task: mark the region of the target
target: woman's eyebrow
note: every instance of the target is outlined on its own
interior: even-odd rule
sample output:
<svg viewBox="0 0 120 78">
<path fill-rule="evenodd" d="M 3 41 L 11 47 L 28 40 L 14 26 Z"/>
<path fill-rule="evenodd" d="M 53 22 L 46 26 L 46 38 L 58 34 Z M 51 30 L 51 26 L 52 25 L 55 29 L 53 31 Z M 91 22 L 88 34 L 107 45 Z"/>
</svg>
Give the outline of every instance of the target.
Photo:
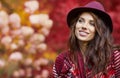
<svg viewBox="0 0 120 78">
<path fill-rule="evenodd" d="M 85 20 L 84 19 L 84 18 L 80 16 L 79 19 Z"/>
</svg>

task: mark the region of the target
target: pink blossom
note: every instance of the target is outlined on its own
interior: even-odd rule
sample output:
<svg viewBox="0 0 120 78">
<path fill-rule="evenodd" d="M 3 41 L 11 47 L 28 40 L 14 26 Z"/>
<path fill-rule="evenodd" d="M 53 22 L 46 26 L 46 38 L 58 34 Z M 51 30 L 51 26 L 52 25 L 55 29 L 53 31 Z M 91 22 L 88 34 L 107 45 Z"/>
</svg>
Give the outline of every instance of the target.
<svg viewBox="0 0 120 78">
<path fill-rule="evenodd" d="M 12 42 L 12 38 L 9 36 L 4 36 L 3 38 L 2 36 L 1 42 L 2 44 L 7 45 L 11 43 Z"/>
<path fill-rule="evenodd" d="M 16 37 L 20 39 L 24 39 L 25 37 L 23 34 L 22 30 L 23 31 L 20 27 L 20 29 L 12 30 L 10 31 L 11 35 L 12 38 L 16 38 Z"/>
<path fill-rule="evenodd" d="M 9 60 L 12 60 L 19 61 L 23 59 L 23 56 L 21 52 L 14 52 L 9 56 Z"/>
<path fill-rule="evenodd" d="M 0 11 L 0 28 L 1 28 L 8 25 L 8 14 L 4 11 Z"/>
<path fill-rule="evenodd" d="M 31 77 L 32 75 L 32 68 L 31 67 L 27 67 L 26 70 L 26 74 L 27 78 Z"/>
<path fill-rule="evenodd" d="M 49 15 L 47 14 L 39 14 L 40 21 L 44 21 L 48 19 L 49 19 Z"/>
<path fill-rule="evenodd" d="M 46 36 L 48 36 L 50 32 L 50 30 L 44 27 L 40 29 L 42 30 L 38 31 L 40 32 Z"/>
<path fill-rule="evenodd" d="M 24 46 L 25 45 L 25 41 L 23 39 L 19 39 L 17 43 L 18 46 Z"/>
<path fill-rule="evenodd" d="M 37 34 L 33 34 L 30 39 L 30 42 L 35 43 L 33 44 L 38 44 L 44 41 L 45 41 L 45 36 L 42 34 L 41 34 L 35 33 Z"/>
<path fill-rule="evenodd" d="M 32 43 L 29 41 L 29 43 L 25 45 L 25 48 L 26 46 L 25 51 L 30 54 L 35 54 L 37 52 L 36 49 L 36 44 Z"/>
<path fill-rule="evenodd" d="M 24 3 L 25 9 L 25 11 L 28 13 L 34 13 L 35 11 L 39 9 L 39 4 L 37 0 L 29 0 L 31 1 L 27 1 Z"/>
<path fill-rule="evenodd" d="M 30 15 L 29 19 L 32 24 L 40 24 L 49 19 L 49 18 L 48 14 L 33 14 L 35 15 Z"/>
<path fill-rule="evenodd" d="M 0 1 L 0 10 L 2 7 L 2 5 Z"/>
<path fill-rule="evenodd" d="M 52 27 L 53 22 L 50 18 L 49 20 L 49 15 L 47 14 L 39 14 L 39 19 L 40 17 L 39 22 L 40 24 L 45 27 L 50 28 Z"/>
<path fill-rule="evenodd" d="M 22 25 L 20 25 L 21 21 L 20 16 L 16 13 L 14 13 L 9 16 L 9 21 L 11 24 L 13 28 L 18 28 Z"/>
<path fill-rule="evenodd" d="M 21 69 L 17 70 L 19 71 L 20 76 L 25 76 L 25 70 Z"/>
<path fill-rule="evenodd" d="M 40 43 L 40 44 L 36 46 L 39 52 L 40 51 L 41 53 L 41 51 L 45 51 L 47 48 L 47 44 L 44 43 Z"/>
<path fill-rule="evenodd" d="M 49 29 L 52 27 L 53 23 L 53 21 L 49 19 L 40 24 Z"/>
<path fill-rule="evenodd" d="M 40 64 L 40 60 L 35 60 L 33 64 L 33 66 L 34 66 L 36 70 L 41 70 Z"/>
<path fill-rule="evenodd" d="M 24 62 L 24 64 L 28 66 L 29 65 L 31 65 L 33 61 L 32 58 L 26 58 Z"/>
<path fill-rule="evenodd" d="M 19 70 L 18 72 L 17 70 L 13 72 L 13 77 L 17 78 L 21 76 L 20 75 Z"/>
<path fill-rule="evenodd" d="M 49 20 L 49 15 L 47 14 L 37 14 L 35 15 L 31 15 L 29 18 L 30 22 L 33 24 L 38 24 L 42 25 L 42 26 L 47 28 L 50 29 L 52 27 L 53 23 L 53 22 L 50 18 Z"/>
<path fill-rule="evenodd" d="M 42 78 L 41 75 L 38 74 L 37 76 L 36 74 L 34 78 Z"/>
<path fill-rule="evenodd" d="M 26 48 L 26 51 L 30 53 L 31 54 L 35 54 L 36 52 L 36 46 L 33 44 L 29 44 L 29 46 L 30 47 Z"/>
<path fill-rule="evenodd" d="M 27 36 L 29 36 L 33 34 L 34 33 L 34 29 L 30 27 L 26 26 L 22 26 L 21 29 L 21 34 L 26 37 Z"/>
<path fill-rule="evenodd" d="M 50 62 L 48 60 L 44 58 L 40 58 L 39 60 L 39 64 L 42 65 L 46 65 Z"/>
<path fill-rule="evenodd" d="M 8 34 L 10 30 L 9 26 L 6 26 L 2 28 L 1 31 L 3 35 L 7 35 Z"/>
<path fill-rule="evenodd" d="M 40 65 L 41 67 L 43 64 L 43 66 L 48 64 L 49 61 L 47 59 L 43 58 L 38 58 L 40 59 L 35 60 L 33 64 L 33 65 L 37 70 L 41 70 L 41 69 Z"/>
<path fill-rule="evenodd" d="M 33 24 L 40 24 L 40 15 L 31 15 L 30 14 L 29 19 L 32 25 Z"/>
<path fill-rule="evenodd" d="M 12 50 L 16 50 L 18 47 L 19 46 L 15 43 L 11 43 L 10 46 L 11 51 Z"/>
<path fill-rule="evenodd" d="M 48 78 L 49 74 L 49 71 L 44 69 L 42 72 L 42 78 Z"/>
<path fill-rule="evenodd" d="M 1 59 L 0 60 L 0 67 L 4 67 L 5 65 L 5 61 Z"/>
<path fill-rule="evenodd" d="M 21 30 L 19 29 L 15 29 L 17 30 L 12 30 L 10 31 L 12 36 L 15 37 L 19 35 L 21 35 Z"/>
</svg>

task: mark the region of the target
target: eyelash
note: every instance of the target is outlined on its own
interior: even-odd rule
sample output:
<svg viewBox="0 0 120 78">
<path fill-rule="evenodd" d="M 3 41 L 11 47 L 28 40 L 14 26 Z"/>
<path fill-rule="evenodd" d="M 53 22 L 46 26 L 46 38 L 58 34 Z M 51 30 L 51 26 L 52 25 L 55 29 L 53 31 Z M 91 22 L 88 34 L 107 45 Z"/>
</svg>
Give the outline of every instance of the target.
<svg viewBox="0 0 120 78">
<path fill-rule="evenodd" d="M 95 23 L 89 23 L 93 26 L 95 26 Z"/>
<path fill-rule="evenodd" d="M 83 22 L 83 20 L 81 19 L 77 20 L 80 22 Z"/>
</svg>

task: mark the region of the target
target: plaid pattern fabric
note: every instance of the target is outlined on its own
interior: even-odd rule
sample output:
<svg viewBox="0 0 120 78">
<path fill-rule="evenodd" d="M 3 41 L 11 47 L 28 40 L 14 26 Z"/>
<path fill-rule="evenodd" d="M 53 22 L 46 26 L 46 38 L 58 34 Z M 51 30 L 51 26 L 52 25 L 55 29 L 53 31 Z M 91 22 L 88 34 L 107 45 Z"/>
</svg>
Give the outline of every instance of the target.
<svg viewBox="0 0 120 78">
<path fill-rule="evenodd" d="M 85 74 L 86 73 L 84 77 L 83 77 L 80 75 L 78 74 L 84 74 L 84 73 L 80 73 L 81 70 L 75 67 L 75 66 L 68 57 L 68 52 L 64 52 L 66 53 L 61 53 L 57 58 L 53 67 L 53 72 L 54 78 L 91 78 L 90 75 L 91 77 L 91 72 L 86 70 L 85 69 Z M 107 69 L 107 75 L 106 75 L 101 72 L 95 75 L 93 78 L 120 78 L 120 51 L 115 51 L 113 54 L 113 59 L 109 66 L 105 69 Z"/>
</svg>

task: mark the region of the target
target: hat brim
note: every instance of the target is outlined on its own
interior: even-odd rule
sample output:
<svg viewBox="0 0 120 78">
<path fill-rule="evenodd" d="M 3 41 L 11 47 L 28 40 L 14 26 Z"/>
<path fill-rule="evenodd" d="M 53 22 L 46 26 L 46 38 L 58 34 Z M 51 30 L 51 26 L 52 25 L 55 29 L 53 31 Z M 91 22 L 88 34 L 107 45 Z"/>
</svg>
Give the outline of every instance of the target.
<svg viewBox="0 0 120 78">
<path fill-rule="evenodd" d="M 113 30 L 113 26 L 111 17 L 105 12 L 101 11 L 97 9 L 85 7 L 78 7 L 80 8 L 75 8 L 70 11 L 67 16 L 67 23 L 70 28 L 71 22 L 71 21 L 77 17 L 80 13 L 85 12 L 92 12 L 101 18 L 106 25 L 110 30 L 111 33 Z"/>
</svg>

